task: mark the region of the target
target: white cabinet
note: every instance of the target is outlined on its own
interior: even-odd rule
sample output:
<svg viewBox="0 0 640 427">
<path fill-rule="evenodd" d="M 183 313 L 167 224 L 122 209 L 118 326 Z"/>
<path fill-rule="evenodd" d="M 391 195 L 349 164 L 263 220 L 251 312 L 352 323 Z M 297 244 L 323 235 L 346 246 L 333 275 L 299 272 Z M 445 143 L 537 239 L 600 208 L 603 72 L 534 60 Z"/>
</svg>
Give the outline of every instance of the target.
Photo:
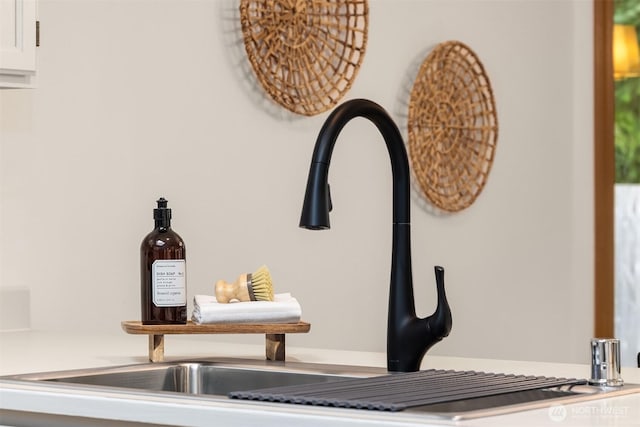
<svg viewBox="0 0 640 427">
<path fill-rule="evenodd" d="M 13 87 L 33 87 L 35 82 L 36 64 L 36 0 L 0 0 L 0 88 Z"/>
</svg>

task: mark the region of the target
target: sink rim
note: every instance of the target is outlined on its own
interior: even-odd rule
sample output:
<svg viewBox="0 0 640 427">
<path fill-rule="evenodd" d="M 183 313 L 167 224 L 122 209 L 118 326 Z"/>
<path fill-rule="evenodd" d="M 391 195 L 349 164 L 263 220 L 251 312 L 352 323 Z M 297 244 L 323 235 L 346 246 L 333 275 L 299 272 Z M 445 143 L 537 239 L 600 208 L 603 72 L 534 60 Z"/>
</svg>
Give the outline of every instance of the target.
<svg viewBox="0 0 640 427">
<path fill-rule="evenodd" d="M 157 363 L 148 362 L 104 367 L 51 371 L 0 376 L 0 383 L 9 383 L 23 385 L 35 385 L 51 390 L 59 390 L 80 392 L 95 392 L 135 397 L 141 399 L 169 398 L 184 401 L 216 402 L 231 405 L 271 408 L 284 411 L 306 412 L 313 411 L 347 411 L 354 413 L 351 409 L 306 406 L 268 402 L 262 402 L 230 399 L 226 395 L 216 394 L 195 394 L 173 391 L 151 390 L 136 388 L 52 381 L 60 378 L 163 369 L 181 365 L 194 364 L 214 365 L 227 369 L 252 370 L 319 375 L 333 375 L 343 377 L 370 377 L 390 374 L 386 369 L 378 367 L 345 365 L 290 361 L 283 362 L 251 359 L 221 358 L 191 358 L 182 360 L 174 360 Z M 372 416 L 390 416 L 394 418 L 436 419 L 454 421 L 501 415 L 574 403 L 578 403 L 640 392 L 640 385 L 626 384 L 622 387 L 614 388 L 588 386 L 576 386 L 576 394 L 571 396 L 558 397 L 542 401 L 534 401 L 496 407 L 479 409 L 456 413 L 444 412 L 426 412 L 418 408 L 410 408 L 400 412 L 392 413 L 355 410 L 357 414 L 365 412 Z"/>
<path fill-rule="evenodd" d="M 76 377 L 114 373 L 123 373 L 146 370 L 154 370 L 167 369 L 171 367 L 195 364 L 218 366 L 225 369 L 243 371 L 255 370 L 296 374 L 323 375 L 351 377 L 367 377 L 385 375 L 389 373 L 386 369 L 377 367 L 288 361 L 274 361 L 251 359 L 227 358 L 209 358 L 200 358 L 178 359 L 169 361 L 133 363 L 129 364 L 99 367 L 37 372 L 33 373 L 13 374 L 0 376 L 0 381 L 5 380 L 35 382 L 46 382 L 61 378 Z M 61 381 L 58 384 L 69 384 Z"/>
</svg>

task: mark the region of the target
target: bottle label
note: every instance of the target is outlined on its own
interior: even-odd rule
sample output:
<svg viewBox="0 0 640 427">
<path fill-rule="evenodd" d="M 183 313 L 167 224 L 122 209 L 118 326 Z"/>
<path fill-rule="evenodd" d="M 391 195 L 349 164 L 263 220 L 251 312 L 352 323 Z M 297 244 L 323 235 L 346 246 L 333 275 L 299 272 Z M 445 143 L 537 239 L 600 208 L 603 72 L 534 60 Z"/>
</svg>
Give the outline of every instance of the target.
<svg viewBox="0 0 640 427">
<path fill-rule="evenodd" d="M 186 291 L 185 260 L 155 260 L 152 265 L 152 277 L 153 303 L 158 307 L 165 307 L 182 306 L 186 305 Z"/>
</svg>

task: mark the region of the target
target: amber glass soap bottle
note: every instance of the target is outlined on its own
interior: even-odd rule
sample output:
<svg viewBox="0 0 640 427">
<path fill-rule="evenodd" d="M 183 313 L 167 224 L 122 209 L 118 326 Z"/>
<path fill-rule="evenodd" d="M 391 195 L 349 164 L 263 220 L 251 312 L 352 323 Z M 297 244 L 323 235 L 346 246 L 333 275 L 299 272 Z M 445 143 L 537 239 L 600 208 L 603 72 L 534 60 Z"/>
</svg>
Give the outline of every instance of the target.
<svg viewBox="0 0 640 427">
<path fill-rule="evenodd" d="M 167 200 L 161 197 L 157 202 L 157 207 L 153 212 L 155 224 L 155 229 L 144 238 L 141 245 L 141 311 L 143 324 L 185 324 L 187 320 L 186 295 L 186 269 L 185 246 L 184 242 L 178 234 L 171 229 L 171 209 L 167 208 Z"/>
</svg>

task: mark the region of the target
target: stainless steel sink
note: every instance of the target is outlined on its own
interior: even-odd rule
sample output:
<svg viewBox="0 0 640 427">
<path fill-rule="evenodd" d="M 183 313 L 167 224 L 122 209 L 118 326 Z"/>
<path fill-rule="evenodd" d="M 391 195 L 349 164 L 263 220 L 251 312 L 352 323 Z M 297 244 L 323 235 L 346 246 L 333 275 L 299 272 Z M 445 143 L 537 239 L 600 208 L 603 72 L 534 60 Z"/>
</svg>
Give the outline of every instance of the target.
<svg viewBox="0 0 640 427">
<path fill-rule="evenodd" d="M 22 379 L 72 384 L 78 384 L 95 387 L 113 387 L 160 392 L 169 392 L 202 395 L 215 395 L 224 396 L 233 391 L 249 390 L 275 387 L 321 383 L 339 380 L 347 376 L 357 375 L 334 371 L 304 371 L 292 366 L 281 364 L 244 363 L 236 361 L 223 362 L 217 361 L 186 361 L 173 363 L 153 363 L 112 368 L 96 369 L 38 374 L 21 376 Z"/>
<path fill-rule="evenodd" d="M 359 378 L 379 377 L 388 374 L 385 369 L 353 366 L 257 361 L 238 359 L 217 359 L 213 360 L 197 360 L 163 363 L 149 363 L 116 367 L 19 375 L 1 377 L 0 381 L 14 381 L 66 387 L 78 390 L 98 390 L 102 392 L 133 393 L 154 396 L 160 395 L 199 399 L 223 399 L 228 402 L 234 402 L 226 397 L 229 393 L 278 387 L 311 386 L 324 383 L 326 388 L 339 387 L 340 380 L 347 382 Z M 562 403 L 570 403 L 640 392 L 640 386 L 630 385 L 608 389 L 583 385 L 575 385 L 523 391 L 407 408 L 403 413 L 419 416 L 458 420 L 552 406 Z M 273 405 L 284 405 L 279 403 L 269 403 Z"/>
</svg>

